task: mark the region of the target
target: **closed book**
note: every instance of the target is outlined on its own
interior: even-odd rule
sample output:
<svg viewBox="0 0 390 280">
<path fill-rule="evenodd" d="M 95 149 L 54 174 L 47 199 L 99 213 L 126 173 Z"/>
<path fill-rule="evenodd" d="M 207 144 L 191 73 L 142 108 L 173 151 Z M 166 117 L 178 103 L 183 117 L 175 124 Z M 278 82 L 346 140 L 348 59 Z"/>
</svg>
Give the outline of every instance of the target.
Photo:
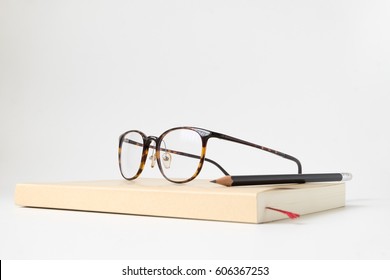
<svg viewBox="0 0 390 280">
<path fill-rule="evenodd" d="M 288 218 L 284 213 L 267 208 L 279 209 L 302 215 L 345 206 L 345 183 L 339 182 L 269 185 L 258 186 L 226 187 L 204 180 L 200 179 L 184 184 L 174 184 L 163 179 L 141 178 L 133 181 L 119 180 L 112 180 L 52 183 L 22 183 L 16 185 L 15 196 L 15 203 L 20 206 L 50 208 L 114 213 L 210 220 L 250 223 L 263 223 Z"/>
</svg>

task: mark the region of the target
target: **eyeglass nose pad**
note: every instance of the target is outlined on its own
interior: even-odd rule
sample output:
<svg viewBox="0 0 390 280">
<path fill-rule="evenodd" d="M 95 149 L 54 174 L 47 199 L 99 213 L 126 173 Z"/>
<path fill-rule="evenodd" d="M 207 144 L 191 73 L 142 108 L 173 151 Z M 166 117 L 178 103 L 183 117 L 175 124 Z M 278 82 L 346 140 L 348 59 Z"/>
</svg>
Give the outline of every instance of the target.
<svg viewBox="0 0 390 280">
<path fill-rule="evenodd" d="M 149 157 L 149 158 L 151 161 L 151 168 L 154 168 L 156 160 L 156 155 L 154 154 Z"/>
<path fill-rule="evenodd" d="M 162 155 L 162 161 L 165 168 L 168 169 L 170 168 L 172 158 L 170 153 L 166 152 Z"/>
</svg>

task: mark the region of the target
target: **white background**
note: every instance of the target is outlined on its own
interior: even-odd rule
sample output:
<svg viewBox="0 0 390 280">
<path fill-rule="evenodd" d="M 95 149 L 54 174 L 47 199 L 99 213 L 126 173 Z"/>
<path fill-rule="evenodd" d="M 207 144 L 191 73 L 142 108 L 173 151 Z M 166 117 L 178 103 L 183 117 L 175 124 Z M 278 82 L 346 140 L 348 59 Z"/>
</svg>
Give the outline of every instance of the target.
<svg viewBox="0 0 390 280">
<path fill-rule="evenodd" d="M 335 259 L 390 258 L 390 221 L 389 150 L 390 60 L 390 5 L 388 1 L 221 1 L 20 1 L 0 1 L 0 258 L 192 258 Z M 120 179 L 117 163 L 118 134 L 130 129 L 139 129 L 150 135 L 159 135 L 168 128 L 183 125 L 198 126 L 235 136 L 292 154 L 301 160 L 305 172 L 350 171 L 355 178 L 347 184 L 347 208 L 306 216 L 295 222 L 287 221 L 257 225 L 36 209 L 23 209 L 13 205 L 14 186 L 19 182 Z M 160 177 L 159 171 L 148 166 L 143 176 Z M 272 162 L 262 170 L 278 172 L 278 163 Z M 235 164 L 237 159 L 226 152 L 219 155 Z M 221 175 L 205 168 L 204 176 Z"/>
</svg>

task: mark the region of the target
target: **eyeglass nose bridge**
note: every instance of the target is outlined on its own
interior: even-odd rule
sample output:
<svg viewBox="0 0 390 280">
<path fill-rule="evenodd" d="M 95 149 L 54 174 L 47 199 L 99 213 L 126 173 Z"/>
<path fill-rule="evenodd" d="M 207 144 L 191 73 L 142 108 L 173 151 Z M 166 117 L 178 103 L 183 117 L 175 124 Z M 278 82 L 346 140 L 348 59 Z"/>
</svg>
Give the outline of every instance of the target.
<svg viewBox="0 0 390 280">
<path fill-rule="evenodd" d="M 158 162 L 158 157 L 159 155 L 157 150 L 157 146 L 158 138 L 155 136 L 147 136 L 144 142 L 143 156 L 142 157 L 141 166 L 142 170 L 143 170 L 146 163 L 149 152 L 150 147 L 155 150 L 153 153 L 153 158 L 151 158 L 152 162 L 151 165 L 152 169 L 155 165 L 155 161 L 157 160 Z M 151 146 L 152 142 L 156 142 L 154 146 Z"/>
<path fill-rule="evenodd" d="M 157 152 L 157 146 L 158 138 L 155 136 L 149 136 L 146 138 L 145 145 L 145 156 L 147 157 L 149 153 L 149 148 L 152 147 L 154 150 L 152 154 L 149 158 L 151 161 L 151 168 L 154 168 L 156 161 L 158 157 Z M 150 146 L 152 145 L 151 144 L 154 140 L 155 144 L 154 146 Z M 145 162 L 146 160 L 148 158 L 145 158 Z"/>
<path fill-rule="evenodd" d="M 145 138 L 144 150 L 143 163 L 142 165 L 144 166 L 147 159 L 147 157 L 149 153 L 149 148 L 155 149 L 154 150 L 153 154 L 149 157 L 151 161 L 151 168 L 154 168 L 157 162 L 158 167 L 161 173 L 164 175 L 164 173 L 162 169 L 164 167 L 169 170 L 172 158 L 170 153 L 166 148 L 166 147 L 163 148 L 164 154 L 163 152 L 163 157 L 161 160 L 160 154 L 161 150 L 160 149 L 160 145 L 165 142 L 160 139 L 159 137 L 153 136 L 149 136 Z M 156 142 L 154 146 L 151 146 L 152 142 Z"/>
</svg>

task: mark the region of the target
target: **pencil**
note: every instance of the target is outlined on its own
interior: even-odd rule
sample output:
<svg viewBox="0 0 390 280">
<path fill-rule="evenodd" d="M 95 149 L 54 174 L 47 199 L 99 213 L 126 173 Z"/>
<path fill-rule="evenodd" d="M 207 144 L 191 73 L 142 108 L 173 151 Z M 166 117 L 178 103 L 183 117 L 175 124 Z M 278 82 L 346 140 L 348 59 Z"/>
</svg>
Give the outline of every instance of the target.
<svg viewBox="0 0 390 280">
<path fill-rule="evenodd" d="M 215 180 L 212 180 L 211 182 L 223 185 L 228 187 L 232 186 L 253 185 L 283 184 L 314 182 L 320 182 L 343 181 L 347 181 L 352 179 L 352 173 L 318 173 L 316 174 L 291 174 L 269 175 L 249 175 L 229 176 L 225 176 Z"/>
</svg>

